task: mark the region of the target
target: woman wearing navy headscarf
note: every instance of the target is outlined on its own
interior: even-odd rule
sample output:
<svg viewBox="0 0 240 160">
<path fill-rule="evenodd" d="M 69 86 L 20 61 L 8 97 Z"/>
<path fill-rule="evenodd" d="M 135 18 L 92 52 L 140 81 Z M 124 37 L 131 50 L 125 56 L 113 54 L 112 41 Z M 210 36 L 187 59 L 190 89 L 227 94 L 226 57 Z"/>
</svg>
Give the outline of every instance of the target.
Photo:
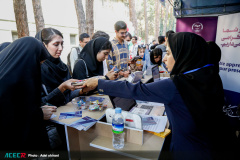
<svg viewBox="0 0 240 160">
<path fill-rule="evenodd" d="M 168 159 L 194 160 L 221 159 L 235 159 L 236 155 L 236 135 L 230 127 L 226 118 L 222 111 L 224 100 L 223 88 L 221 79 L 213 64 L 212 56 L 209 52 L 209 48 L 205 40 L 201 37 L 193 33 L 184 32 L 180 33 L 174 33 L 169 35 L 168 40 L 167 52 L 163 60 L 170 73 L 171 71 L 171 78 L 148 84 L 136 83 L 138 84 L 132 84 L 127 82 L 109 81 L 93 78 L 84 83 L 84 87 L 96 88 L 97 84 L 99 93 L 126 98 L 163 103 L 170 123 L 172 134 L 166 138 L 159 159 L 165 159 L 166 154 L 167 152 Z M 169 144 L 166 143 L 168 140 Z"/>
</svg>

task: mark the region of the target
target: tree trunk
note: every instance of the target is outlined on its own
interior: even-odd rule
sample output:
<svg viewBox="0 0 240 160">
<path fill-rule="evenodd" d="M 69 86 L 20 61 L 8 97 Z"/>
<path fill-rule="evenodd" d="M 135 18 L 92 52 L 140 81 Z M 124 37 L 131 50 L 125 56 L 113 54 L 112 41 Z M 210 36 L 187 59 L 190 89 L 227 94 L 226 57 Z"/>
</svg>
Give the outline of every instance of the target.
<svg viewBox="0 0 240 160">
<path fill-rule="evenodd" d="M 93 12 L 94 4 L 94 0 L 86 0 L 86 26 L 87 32 L 91 38 L 94 32 L 94 10 Z"/>
<path fill-rule="evenodd" d="M 130 21 L 132 22 L 134 29 L 134 35 L 136 35 L 137 37 L 138 33 L 137 18 L 135 7 L 135 0 L 129 0 L 129 7 Z"/>
<path fill-rule="evenodd" d="M 86 33 L 86 22 L 85 15 L 83 7 L 82 0 L 74 0 L 75 8 L 77 16 L 78 22 L 78 27 L 79 35 L 83 33 Z"/>
<path fill-rule="evenodd" d="M 147 10 L 147 0 L 144 0 L 144 11 L 145 25 L 145 44 L 148 44 L 148 23 Z"/>
<path fill-rule="evenodd" d="M 159 35 L 161 35 L 165 36 L 165 33 L 163 33 L 163 20 L 164 22 L 163 15 L 163 7 L 161 3 L 160 5 L 160 10 L 161 8 L 160 12 L 160 16 L 161 14 L 160 19 L 160 31 Z"/>
<path fill-rule="evenodd" d="M 34 13 L 35 20 L 36 26 L 36 31 L 38 32 L 42 30 L 45 26 L 44 21 L 42 10 L 41 1 L 39 0 L 32 0 L 32 2 Z"/>
<path fill-rule="evenodd" d="M 169 25 L 168 30 L 173 30 L 173 26 L 174 22 L 173 23 L 174 18 L 173 20 L 173 14 L 172 9 L 173 9 L 170 5 L 169 10 L 170 10 L 169 17 L 170 15 L 169 20 Z"/>
<path fill-rule="evenodd" d="M 163 33 L 164 34 L 168 31 L 168 27 L 167 29 L 168 25 L 167 26 L 168 22 L 168 5 L 169 7 L 167 0 L 165 3 L 165 16 L 164 20 Z"/>
<path fill-rule="evenodd" d="M 27 15 L 25 0 L 13 0 L 14 11 L 15 15 L 17 30 L 18 34 L 18 38 L 25 37 L 25 36 L 29 36 L 29 31 Z"/>
<path fill-rule="evenodd" d="M 158 40 L 159 32 L 160 28 L 160 24 L 159 19 L 160 19 L 159 6 L 159 0 L 155 0 L 155 32 L 154 39 L 157 40 Z"/>
</svg>

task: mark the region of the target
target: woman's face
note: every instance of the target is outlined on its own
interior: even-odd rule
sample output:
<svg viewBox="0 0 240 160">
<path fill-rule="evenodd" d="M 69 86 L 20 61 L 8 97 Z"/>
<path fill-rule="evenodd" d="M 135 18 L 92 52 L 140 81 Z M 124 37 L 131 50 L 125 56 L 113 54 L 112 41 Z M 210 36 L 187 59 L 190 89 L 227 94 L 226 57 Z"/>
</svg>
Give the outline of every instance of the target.
<svg viewBox="0 0 240 160">
<path fill-rule="evenodd" d="M 167 53 L 165 55 L 163 59 L 163 61 L 166 65 L 166 69 L 167 68 L 169 72 L 171 72 L 174 66 L 175 62 L 175 60 L 172 54 L 172 52 L 169 46 L 169 44 L 168 44 L 166 49 Z"/>
<path fill-rule="evenodd" d="M 154 56 L 154 60 L 156 64 L 157 63 L 161 60 L 161 55 L 157 55 L 159 56 Z"/>
<path fill-rule="evenodd" d="M 139 50 L 139 56 L 142 57 L 144 56 L 144 49 L 142 48 L 140 49 Z"/>
<path fill-rule="evenodd" d="M 100 62 L 101 62 L 108 58 L 109 52 L 110 54 L 110 49 L 106 49 L 108 50 L 103 50 L 99 52 L 98 51 L 97 57 L 97 61 Z"/>
<path fill-rule="evenodd" d="M 59 58 L 63 49 L 63 40 L 61 36 L 57 35 L 55 35 L 52 40 L 53 41 L 51 41 L 47 44 L 48 45 L 44 44 L 48 51 L 51 55 L 51 56 L 55 58 Z"/>
</svg>

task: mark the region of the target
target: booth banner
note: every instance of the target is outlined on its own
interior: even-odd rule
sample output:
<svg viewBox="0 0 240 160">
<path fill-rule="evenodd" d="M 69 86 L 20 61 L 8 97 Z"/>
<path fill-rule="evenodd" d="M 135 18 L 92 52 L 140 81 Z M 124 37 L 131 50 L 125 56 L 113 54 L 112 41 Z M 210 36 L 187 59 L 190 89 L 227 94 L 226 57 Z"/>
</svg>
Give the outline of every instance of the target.
<svg viewBox="0 0 240 160">
<path fill-rule="evenodd" d="M 220 75 L 222 79 L 226 97 L 228 102 L 233 105 L 239 105 L 240 103 L 240 17 L 240 13 L 235 13 L 237 14 L 234 14 L 219 16 L 218 21 L 217 29 L 216 42 L 220 48 L 222 52 L 222 55 L 220 63 L 219 62 Z"/>
<path fill-rule="evenodd" d="M 190 32 L 195 33 L 201 36 L 207 41 L 215 41 L 216 35 L 217 25 L 218 17 L 191 17 L 187 18 L 178 18 L 176 24 L 176 32 Z"/>
</svg>

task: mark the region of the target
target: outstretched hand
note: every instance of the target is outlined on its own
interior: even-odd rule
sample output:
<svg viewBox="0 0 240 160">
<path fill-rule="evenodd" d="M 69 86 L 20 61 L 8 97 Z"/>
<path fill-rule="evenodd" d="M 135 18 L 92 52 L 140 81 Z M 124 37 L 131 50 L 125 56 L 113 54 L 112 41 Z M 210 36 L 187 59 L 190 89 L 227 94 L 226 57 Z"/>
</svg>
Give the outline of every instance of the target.
<svg viewBox="0 0 240 160">
<path fill-rule="evenodd" d="M 64 82 L 58 87 L 59 89 L 62 93 L 66 90 L 68 89 L 72 91 L 76 89 L 79 89 L 83 87 L 81 86 L 74 86 L 70 84 L 73 82 L 77 82 L 80 80 L 74 79 L 70 79 Z"/>
<path fill-rule="evenodd" d="M 98 85 L 98 78 L 89 78 L 91 79 L 87 79 L 83 85 L 83 87 L 89 89 L 90 90 L 94 90 Z"/>
</svg>

